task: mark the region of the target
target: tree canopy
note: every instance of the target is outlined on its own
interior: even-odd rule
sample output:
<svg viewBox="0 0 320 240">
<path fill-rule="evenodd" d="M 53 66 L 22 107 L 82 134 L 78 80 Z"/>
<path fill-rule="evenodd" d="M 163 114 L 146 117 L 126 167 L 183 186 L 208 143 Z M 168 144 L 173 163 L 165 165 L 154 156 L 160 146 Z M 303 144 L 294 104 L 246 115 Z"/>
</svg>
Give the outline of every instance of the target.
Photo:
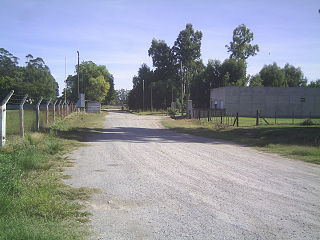
<svg viewBox="0 0 320 240">
<path fill-rule="evenodd" d="M 151 108 L 151 102 L 154 108 L 165 108 L 169 107 L 171 102 L 176 102 L 182 108 L 190 97 L 196 107 L 208 107 L 211 88 L 230 86 L 266 86 L 280 86 L 299 87 L 306 86 L 307 80 L 304 76 L 302 70 L 287 63 L 282 69 L 275 63 L 271 65 L 265 65 L 258 74 L 251 76 L 247 75 L 247 65 L 246 60 L 251 56 L 255 56 L 259 51 L 259 46 L 251 43 L 254 39 L 253 32 L 243 24 L 236 27 L 233 32 L 232 41 L 226 47 L 231 56 L 223 61 L 217 60 L 209 60 L 206 66 L 201 59 L 201 50 L 202 32 L 194 29 L 192 24 L 187 24 L 185 28 L 180 31 L 171 48 L 164 40 L 152 40 L 148 53 L 152 59 L 153 65 L 153 69 L 143 63 L 139 69 L 137 76 L 133 76 L 133 88 L 129 94 L 128 101 L 129 107 L 134 109 Z M 318 81 L 308 85 L 314 87 L 319 85 Z"/>
<path fill-rule="evenodd" d="M 58 85 L 54 78 L 51 74 L 49 67 L 45 63 L 43 59 L 39 57 L 35 58 L 29 53 L 26 57 L 26 66 L 18 66 L 18 58 L 3 48 L 0 48 L 0 87 L 1 91 L 0 96 L 2 98 L 11 90 L 15 90 L 15 93 L 23 95 L 23 94 L 27 94 L 31 100 L 36 100 L 41 97 L 46 98 L 56 98 L 58 94 Z"/>
<path fill-rule="evenodd" d="M 229 45 L 226 45 L 226 47 L 231 54 L 230 53 L 230 58 L 240 59 L 245 60 L 250 56 L 252 56 L 256 55 L 259 50 L 259 46 L 257 45 L 252 45 L 250 44 L 253 39 L 253 33 L 245 26 L 247 25 L 242 24 L 235 28 L 233 32 L 233 38 Z"/>
<path fill-rule="evenodd" d="M 76 75 L 69 75 L 67 79 L 67 96 L 68 100 L 75 101 L 78 99 L 78 77 L 77 73 L 79 72 L 79 93 L 85 93 L 86 99 L 94 101 L 103 101 L 107 98 L 112 98 L 108 95 L 111 85 L 114 90 L 113 83 L 113 77 L 104 65 L 97 65 L 91 61 L 83 61 L 79 66 L 79 70 L 77 65 L 76 68 Z"/>
</svg>

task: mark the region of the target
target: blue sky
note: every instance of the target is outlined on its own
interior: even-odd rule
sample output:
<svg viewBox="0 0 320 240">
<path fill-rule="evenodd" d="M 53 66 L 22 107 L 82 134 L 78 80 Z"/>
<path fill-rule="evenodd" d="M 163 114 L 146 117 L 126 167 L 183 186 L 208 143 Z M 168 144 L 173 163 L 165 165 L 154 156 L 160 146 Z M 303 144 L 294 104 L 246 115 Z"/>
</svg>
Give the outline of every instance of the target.
<svg viewBox="0 0 320 240">
<path fill-rule="evenodd" d="M 209 59 L 218 59 L 223 61 L 228 55 L 225 45 L 231 41 L 233 29 L 241 24 L 245 24 L 254 34 L 254 43 L 260 45 L 260 52 L 255 56 L 248 59 L 248 74 L 257 74 L 264 64 L 276 62 L 282 67 L 287 62 L 302 69 L 309 81 L 320 78 L 320 15 L 318 11 L 320 7 L 320 2 L 315 0 L 260 1 L 256 0 L 233 1 L 179 0 L 163 1 L 95 0 L 86 1 L 76 0 L 0 0 L 0 46 L 8 50 L 20 59 L 20 64 L 24 64 L 26 55 L 30 53 L 35 57 L 42 57 L 51 70 L 53 75 L 59 84 L 61 92 L 64 85 L 65 66 L 65 56 L 67 60 L 67 74 L 73 74 L 77 60 L 76 50 L 80 50 L 80 61 L 90 60 L 98 64 L 106 65 L 109 71 L 114 75 L 116 89 L 124 88 L 131 89 L 133 78 L 142 62 L 152 66 L 152 62 L 147 52 L 153 38 L 164 40 L 172 46 L 180 31 L 184 29 L 187 23 L 192 23 L 196 30 L 201 30 L 203 34 L 202 47 L 202 58 L 206 64 Z"/>
</svg>

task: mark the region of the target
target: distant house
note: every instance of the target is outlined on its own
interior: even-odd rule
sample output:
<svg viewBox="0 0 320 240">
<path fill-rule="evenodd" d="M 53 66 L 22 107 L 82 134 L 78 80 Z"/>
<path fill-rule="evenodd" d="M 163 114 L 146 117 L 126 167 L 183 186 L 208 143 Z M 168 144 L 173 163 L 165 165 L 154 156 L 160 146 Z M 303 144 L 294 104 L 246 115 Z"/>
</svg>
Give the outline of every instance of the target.
<svg viewBox="0 0 320 240">
<path fill-rule="evenodd" d="M 300 117 L 320 117 L 320 88 L 292 87 L 224 87 L 211 89 L 210 94 L 210 108 L 217 109 L 226 109 L 227 114 L 233 114 L 238 112 L 240 116 L 255 116 L 258 109 L 263 117 L 273 117 L 276 115 L 279 117 L 293 117 L 291 116 Z"/>
</svg>

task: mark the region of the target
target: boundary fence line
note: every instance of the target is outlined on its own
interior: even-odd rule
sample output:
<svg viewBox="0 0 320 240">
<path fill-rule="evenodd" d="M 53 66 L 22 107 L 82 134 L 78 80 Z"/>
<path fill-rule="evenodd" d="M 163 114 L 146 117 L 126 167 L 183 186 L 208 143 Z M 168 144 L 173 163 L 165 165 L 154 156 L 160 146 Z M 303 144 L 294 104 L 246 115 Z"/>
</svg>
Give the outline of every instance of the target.
<svg viewBox="0 0 320 240">
<path fill-rule="evenodd" d="M 312 115 L 311 112 L 308 118 L 297 118 L 293 112 L 291 118 L 280 118 L 277 116 L 277 112 L 275 112 L 274 117 L 264 117 L 260 110 L 257 109 L 255 116 L 251 117 L 240 117 L 238 112 L 236 113 L 227 113 L 226 109 L 199 109 L 193 108 L 192 110 L 188 110 L 187 118 L 200 120 L 203 119 L 207 119 L 207 122 L 212 122 L 223 125 L 228 126 L 233 126 L 240 127 L 240 118 L 250 118 L 255 122 L 247 126 L 258 126 L 263 124 L 268 125 L 277 125 L 286 124 L 293 125 L 297 123 L 297 121 L 302 119 L 307 120 L 312 120 Z M 280 121 L 284 119 L 288 120 L 284 123 Z"/>
<path fill-rule="evenodd" d="M 48 127 L 50 124 L 50 109 L 53 113 L 51 122 L 55 122 L 57 116 L 60 120 L 64 118 L 76 110 L 76 106 L 72 103 L 68 102 L 63 102 L 62 100 L 58 100 L 52 101 L 52 99 L 46 99 L 40 98 L 36 104 L 30 103 L 26 104 L 29 95 L 14 95 L 13 89 L 2 101 L 0 107 L 0 136 L 1 140 L 0 143 L 0 147 L 4 147 L 6 142 L 7 126 L 7 110 L 19 110 L 19 135 L 23 138 L 25 134 L 25 117 L 24 110 L 33 110 L 35 115 L 35 131 L 41 131 L 40 121 L 41 117 L 41 112 L 45 112 L 45 127 Z M 18 97 L 13 99 L 12 96 Z"/>
</svg>

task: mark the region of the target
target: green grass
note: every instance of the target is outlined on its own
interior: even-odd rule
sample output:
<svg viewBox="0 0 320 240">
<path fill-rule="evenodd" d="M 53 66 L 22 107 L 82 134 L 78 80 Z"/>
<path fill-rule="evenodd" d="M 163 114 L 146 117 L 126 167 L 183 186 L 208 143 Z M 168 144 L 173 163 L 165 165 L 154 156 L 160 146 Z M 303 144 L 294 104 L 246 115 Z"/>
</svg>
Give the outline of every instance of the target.
<svg viewBox="0 0 320 240">
<path fill-rule="evenodd" d="M 82 112 L 78 113 L 72 114 L 67 117 L 67 121 L 58 121 L 55 125 L 51 127 L 51 132 L 56 135 L 64 138 L 69 139 L 80 141 L 85 141 L 89 134 L 95 132 L 104 127 L 104 118 L 107 112 L 102 112 L 98 114 L 90 114 Z"/>
<path fill-rule="evenodd" d="M 141 111 L 143 110 L 136 111 L 130 110 L 129 112 L 134 114 L 141 115 L 148 115 L 161 116 L 165 116 L 167 115 L 167 111 L 163 110 L 159 109 L 161 110 L 147 111 Z"/>
<path fill-rule="evenodd" d="M 65 139 L 55 133 L 59 131 L 64 131 L 65 135 L 72 129 L 72 135 L 78 126 L 83 132 L 84 126 L 88 129 L 92 127 L 102 127 L 104 120 L 104 114 L 98 115 L 81 113 L 79 114 L 72 114 L 64 120 L 59 122 L 53 126 L 51 133 L 39 133 L 27 134 L 23 140 L 16 136 L 9 136 L 7 144 L 0 152 L 0 240 L 19 239 L 33 240 L 74 239 L 85 239 L 90 233 L 87 223 L 89 214 L 78 201 L 87 199 L 97 190 L 84 188 L 73 188 L 67 185 L 63 184 L 62 179 L 68 178 L 63 173 L 63 169 L 68 166 L 72 166 L 72 162 L 63 155 L 80 145 L 77 141 Z"/>
<path fill-rule="evenodd" d="M 275 153 L 292 158 L 314 163 L 320 164 L 320 125 L 303 126 L 301 125 L 265 125 L 246 127 L 228 127 L 212 122 L 208 122 L 203 119 L 201 121 L 184 119 L 174 120 L 167 118 L 162 121 L 162 124 L 166 127 L 181 132 L 218 139 L 223 139 L 246 145 L 255 147 L 261 150 Z"/>
<path fill-rule="evenodd" d="M 7 134 L 10 135 L 19 134 L 20 128 L 20 123 L 19 110 L 7 110 L 7 118 L 6 122 L 7 126 Z M 35 131 L 36 127 L 36 114 L 34 110 L 28 109 L 24 111 L 24 124 L 25 130 L 26 132 L 30 132 Z M 46 128 L 46 115 L 45 111 L 40 111 L 40 128 Z M 49 124 L 53 124 L 53 111 L 49 111 Z M 58 119 L 58 115 L 56 112 L 56 119 Z"/>
</svg>

